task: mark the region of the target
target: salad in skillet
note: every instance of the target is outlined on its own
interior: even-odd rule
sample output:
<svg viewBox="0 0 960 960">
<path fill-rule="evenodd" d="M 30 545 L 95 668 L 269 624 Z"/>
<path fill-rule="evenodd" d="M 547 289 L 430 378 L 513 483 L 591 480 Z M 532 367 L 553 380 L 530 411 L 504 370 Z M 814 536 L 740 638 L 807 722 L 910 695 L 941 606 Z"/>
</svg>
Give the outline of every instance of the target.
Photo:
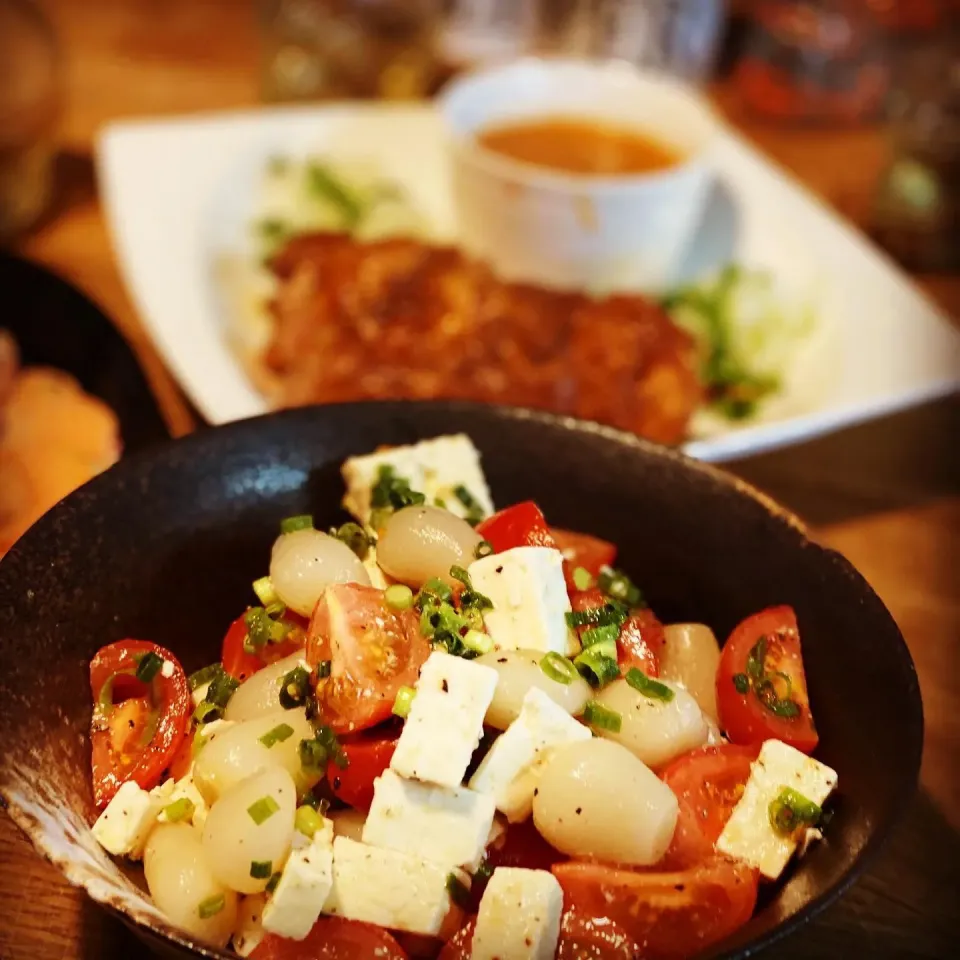
<svg viewBox="0 0 960 960">
<path fill-rule="evenodd" d="M 460 434 L 349 459 L 342 468 L 352 522 L 323 533 L 307 515 L 281 520 L 266 574 L 252 585 L 258 600 L 226 630 L 221 660 L 188 677 L 172 652 L 147 641 L 125 640 L 102 647 L 89 666 L 94 704 L 91 733 L 93 789 L 100 814 L 92 833 L 109 853 L 143 861 L 147 887 L 159 910 L 196 939 L 259 960 L 429 956 L 460 958 L 690 957 L 734 931 L 753 915 L 759 883 L 778 879 L 795 853 L 818 837 L 824 803 L 837 785 L 837 773 L 811 756 L 818 741 L 807 693 L 796 616 L 788 606 L 759 611 L 738 626 L 721 649 L 710 628 L 700 624 L 662 625 L 628 576 L 615 569 L 615 544 L 552 527 L 532 501 L 495 512 L 475 447 Z"/>
</svg>

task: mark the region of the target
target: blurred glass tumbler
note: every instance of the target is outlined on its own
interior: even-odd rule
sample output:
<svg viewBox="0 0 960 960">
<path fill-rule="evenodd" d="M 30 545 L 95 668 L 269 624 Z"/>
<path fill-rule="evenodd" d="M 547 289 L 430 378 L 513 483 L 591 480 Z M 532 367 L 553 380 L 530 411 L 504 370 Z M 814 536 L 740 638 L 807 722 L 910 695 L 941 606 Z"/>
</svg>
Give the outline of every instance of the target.
<svg viewBox="0 0 960 960">
<path fill-rule="evenodd" d="M 440 0 L 259 0 L 264 50 L 262 84 L 265 101 L 365 98 L 406 99 L 425 97 L 435 85 L 438 72 L 435 38 Z"/>
<path fill-rule="evenodd" d="M 59 114 L 61 93 L 57 46 L 51 28 L 32 0 L 0 0 L 0 242 L 8 241 L 37 221 L 47 207 L 52 193 L 54 147 L 54 131 Z"/>
</svg>

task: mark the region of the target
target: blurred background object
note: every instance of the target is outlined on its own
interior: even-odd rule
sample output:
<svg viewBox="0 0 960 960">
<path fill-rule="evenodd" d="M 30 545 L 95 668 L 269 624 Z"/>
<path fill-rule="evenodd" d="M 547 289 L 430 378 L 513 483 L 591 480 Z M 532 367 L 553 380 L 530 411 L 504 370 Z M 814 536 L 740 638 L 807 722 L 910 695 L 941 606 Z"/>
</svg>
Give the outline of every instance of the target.
<svg viewBox="0 0 960 960">
<path fill-rule="evenodd" d="M 890 99 L 890 137 L 892 156 L 880 184 L 875 203 L 873 229 L 876 239 L 908 267 L 917 270 L 955 270 L 960 268 L 960 37 L 955 31 L 942 34 L 906 54 L 901 61 L 898 81 Z"/>
<path fill-rule="evenodd" d="M 262 95 L 268 101 L 364 98 L 407 99 L 424 97 L 435 87 L 439 71 L 436 40 L 439 9 L 438 0 L 258 0 L 264 39 Z"/>
<path fill-rule="evenodd" d="M 30 0 L 0 0 L 0 242 L 6 242 L 38 220 L 48 205 L 52 192 L 53 157 L 55 153 L 54 132 L 61 105 L 61 90 L 57 48 L 52 29 L 35 3 Z"/>
</svg>

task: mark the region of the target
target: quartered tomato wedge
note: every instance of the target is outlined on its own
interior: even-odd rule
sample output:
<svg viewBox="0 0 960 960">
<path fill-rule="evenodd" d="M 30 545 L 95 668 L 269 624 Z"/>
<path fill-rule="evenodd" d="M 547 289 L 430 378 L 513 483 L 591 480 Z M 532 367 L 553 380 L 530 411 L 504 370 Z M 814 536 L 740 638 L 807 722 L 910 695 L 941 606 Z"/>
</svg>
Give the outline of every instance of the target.
<svg viewBox="0 0 960 960">
<path fill-rule="evenodd" d="M 244 648 L 247 631 L 244 614 L 231 624 L 224 638 L 222 646 L 222 663 L 225 671 L 236 679 L 242 682 L 267 665 L 294 653 L 303 646 L 303 632 L 299 633 L 296 639 L 286 640 L 276 644 L 270 643 L 262 648 L 255 654 L 247 652 Z M 294 621 L 298 627 L 305 628 L 306 622 L 290 610 L 284 615 L 284 619 Z"/>
<path fill-rule="evenodd" d="M 496 553 L 523 546 L 541 546 L 553 548 L 557 546 L 542 512 L 534 502 L 526 501 L 514 505 L 498 512 L 484 520 L 476 527 L 478 534 L 488 541 Z"/>
<path fill-rule="evenodd" d="M 175 780 L 180 780 L 189 773 L 194 759 L 194 743 L 196 734 L 190 723 L 180 746 L 170 763 L 168 769 L 168 775 Z"/>
<path fill-rule="evenodd" d="M 91 738 L 94 798 L 99 809 L 107 805 L 124 781 L 134 780 L 142 789 L 152 789 L 179 750 L 189 723 L 192 705 L 187 679 L 176 657 L 168 650 L 152 643 L 136 640 L 123 640 L 104 647 L 95 655 L 90 665 L 90 681 L 95 706 L 91 722 Z M 167 678 L 158 671 L 148 685 L 135 678 L 139 657 L 151 653 L 172 664 L 172 674 Z"/>
<path fill-rule="evenodd" d="M 718 708 L 722 727 L 732 742 L 743 744 L 759 744 L 770 738 L 780 739 L 808 755 L 816 748 L 818 737 L 810 708 L 796 617 L 791 607 L 781 606 L 767 609 L 748 618 L 736 627 L 723 648 L 717 676 Z"/>
<path fill-rule="evenodd" d="M 634 870 L 601 864 L 571 861 L 553 866 L 553 872 L 563 888 L 565 901 L 576 905 L 578 911 L 587 917 L 607 917 L 641 948 L 640 956 L 654 960 L 672 960 L 694 956 L 730 934 L 749 920 L 755 906 L 758 883 L 756 872 L 742 864 L 722 858 L 715 858 L 686 870 L 664 872 Z"/>
<path fill-rule="evenodd" d="M 333 794 L 355 809 L 369 810 L 374 797 L 374 782 L 389 766 L 400 733 L 395 731 L 378 737 L 375 732 L 359 734 L 355 739 L 344 739 L 341 743 L 349 761 L 345 769 L 331 764 L 326 772 Z"/>
<path fill-rule="evenodd" d="M 602 567 L 612 566 L 616 558 L 617 550 L 616 546 L 609 542 L 587 534 L 551 527 L 550 532 L 558 548 L 563 554 L 571 571 L 579 567 L 585 569 L 594 577 L 598 576 Z"/>
<path fill-rule="evenodd" d="M 299 942 L 268 933 L 250 955 L 253 960 L 357 960 L 361 958 L 376 958 L 380 960 L 407 960 L 407 955 L 390 933 L 377 926 L 340 918 L 324 916 L 317 920 L 307 937 Z"/>
<path fill-rule="evenodd" d="M 389 718 L 400 687 L 415 685 L 421 666 L 430 653 L 430 644 L 420 633 L 419 618 L 415 611 L 398 612 L 384 605 L 383 592 L 372 587 L 352 583 L 333 585 L 326 590 L 314 613 L 308 632 L 306 658 L 314 666 L 324 660 L 330 660 L 330 676 L 318 683 L 317 696 L 320 719 L 339 735 L 367 729 Z"/>
<path fill-rule="evenodd" d="M 473 917 L 457 931 L 443 946 L 436 960 L 470 960 L 472 951 L 472 942 L 477 920 Z"/>
<path fill-rule="evenodd" d="M 659 659 L 666 641 L 663 626 L 650 608 L 641 608 L 633 611 L 621 628 L 617 641 L 618 663 L 623 674 L 634 666 L 652 678 L 659 676 Z M 571 593 L 571 606 L 574 611 L 581 612 L 602 607 L 608 600 L 599 588 L 594 588 Z"/>
<path fill-rule="evenodd" d="M 725 744 L 700 748 L 677 758 L 662 771 L 661 777 L 678 798 L 679 814 L 672 844 L 665 858 L 665 864 L 671 868 L 688 866 L 710 859 L 714 854 L 714 846 L 743 792 L 752 765 L 759 753 L 759 745 L 747 746 Z"/>
</svg>

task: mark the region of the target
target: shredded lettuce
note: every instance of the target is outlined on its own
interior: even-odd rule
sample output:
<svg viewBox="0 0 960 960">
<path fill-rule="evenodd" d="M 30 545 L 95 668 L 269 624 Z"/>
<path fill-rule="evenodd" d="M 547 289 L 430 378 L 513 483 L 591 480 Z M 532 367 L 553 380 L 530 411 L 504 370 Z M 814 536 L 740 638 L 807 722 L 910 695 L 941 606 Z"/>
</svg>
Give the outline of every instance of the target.
<svg viewBox="0 0 960 960">
<path fill-rule="evenodd" d="M 764 271 L 746 269 L 738 265 L 729 265 L 717 274 L 703 281 L 681 287 L 666 296 L 662 303 L 677 324 L 688 331 L 699 344 L 701 356 L 701 376 L 706 386 L 709 404 L 714 411 L 731 420 L 743 420 L 754 416 L 763 401 L 779 391 L 791 356 L 800 341 L 811 333 L 815 318 L 810 306 L 791 311 L 784 306 L 770 274 Z"/>
</svg>

